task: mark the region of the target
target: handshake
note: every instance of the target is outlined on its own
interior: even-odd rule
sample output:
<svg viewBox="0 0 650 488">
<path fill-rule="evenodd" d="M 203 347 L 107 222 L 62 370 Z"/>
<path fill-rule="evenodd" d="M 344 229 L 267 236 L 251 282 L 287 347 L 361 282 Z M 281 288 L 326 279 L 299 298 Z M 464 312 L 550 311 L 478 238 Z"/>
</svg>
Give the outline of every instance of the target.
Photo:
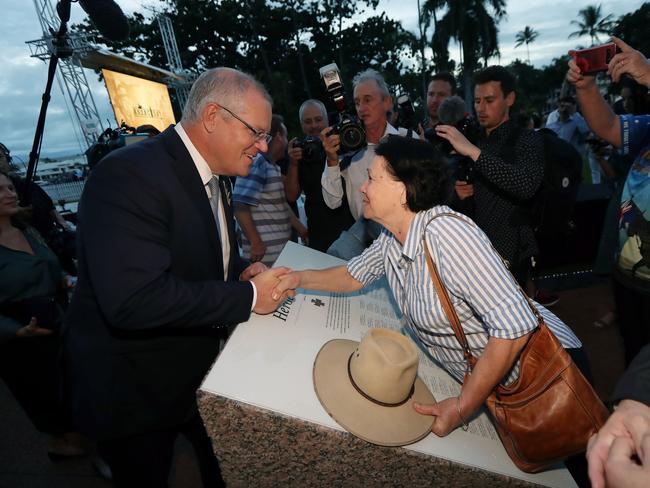
<svg viewBox="0 0 650 488">
<path fill-rule="evenodd" d="M 282 303 L 289 297 L 295 296 L 295 289 L 299 287 L 300 283 L 299 273 L 293 271 L 289 268 L 285 267 L 269 268 L 261 262 L 257 262 L 252 264 L 241 273 L 240 280 L 245 281 L 250 281 L 254 284 L 257 294 L 257 299 L 253 311 L 258 314 L 268 314 L 274 312 L 278 307 Z"/>
</svg>

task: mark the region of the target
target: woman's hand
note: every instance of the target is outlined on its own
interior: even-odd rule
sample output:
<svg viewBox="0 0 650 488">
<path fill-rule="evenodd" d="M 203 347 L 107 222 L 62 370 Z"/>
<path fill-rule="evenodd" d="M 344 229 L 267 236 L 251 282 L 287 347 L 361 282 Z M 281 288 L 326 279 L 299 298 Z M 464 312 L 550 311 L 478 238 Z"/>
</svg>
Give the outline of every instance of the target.
<svg viewBox="0 0 650 488">
<path fill-rule="evenodd" d="M 458 407 L 458 397 L 450 397 L 436 404 L 430 405 L 425 405 L 414 402 L 412 407 L 419 413 L 425 415 L 430 415 L 435 416 L 431 431 L 439 437 L 444 437 L 461 425 L 463 422 L 459 416 Z M 468 414 L 462 413 L 466 416 Z"/>
<path fill-rule="evenodd" d="M 32 317 L 28 325 L 21 328 L 16 331 L 16 336 L 20 338 L 25 338 L 50 335 L 54 332 L 50 329 L 46 329 L 38 326 L 36 317 Z"/>
<path fill-rule="evenodd" d="M 280 277 L 280 280 L 273 291 L 272 298 L 276 300 L 286 292 L 293 292 L 295 295 L 295 289 L 299 288 L 301 284 L 301 272 L 290 272 Z"/>
</svg>

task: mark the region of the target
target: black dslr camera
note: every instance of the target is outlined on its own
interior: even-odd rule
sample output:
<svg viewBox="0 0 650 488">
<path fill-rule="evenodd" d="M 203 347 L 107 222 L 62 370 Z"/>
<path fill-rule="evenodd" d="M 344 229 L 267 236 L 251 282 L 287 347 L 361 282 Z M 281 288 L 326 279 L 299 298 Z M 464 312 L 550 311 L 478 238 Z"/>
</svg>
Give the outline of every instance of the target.
<svg viewBox="0 0 650 488">
<path fill-rule="evenodd" d="M 450 125 L 456 127 L 471 143 L 476 144 L 480 133 L 480 127 L 475 119 L 467 114 L 465 103 L 459 96 L 451 96 L 442 102 L 438 110 L 438 125 Z M 431 128 L 427 128 L 424 133 L 425 138 L 444 154 L 448 155 L 453 151 L 453 147 L 449 141 L 437 135 L 435 127 Z"/>
<path fill-rule="evenodd" d="M 308 136 L 294 142 L 294 147 L 298 147 L 302 149 L 302 157 L 301 162 L 304 164 L 315 164 L 322 165 L 326 157 L 325 151 L 320 138 L 312 136 Z"/>
<path fill-rule="evenodd" d="M 412 103 L 408 94 L 402 94 L 397 98 L 398 114 L 398 126 L 404 128 L 413 130 L 417 130 L 417 124 L 415 115 L 415 111 L 413 107 Z"/>
<path fill-rule="evenodd" d="M 443 101 L 438 110 L 438 125 L 449 125 L 453 126 L 461 132 L 472 144 L 476 144 L 478 140 L 480 132 L 480 127 L 476 120 L 471 116 L 467 114 L 465 103 L 459 96 L 452 96 Z M 448 157 L 452 171 L 457 181 L 464 181 L 471 184 L 474 180 L 474 169 L 473 162 L 470 158 L 454 153 L 454 149 L 449 141 L 437 135 L 434 127 L 425 130 L 424 136 L 430 142 L 441 152 Z"/>
<path fill-rule="evenodd" d="M 325 84 L 328 93 L 334 104 L 338 113 L 338 118 L 329 134 L 338 134 L 340 137 L 340 144 L 339 153 L 343 154 L 349 152 L 356 151 L 367 146 L 365 131 L 358 118 L 345 112 L 345 108 L 344 89 L 342 84 L 339 70 L 335 62 L 323 67 L 319 70 Z"/>
</svg>

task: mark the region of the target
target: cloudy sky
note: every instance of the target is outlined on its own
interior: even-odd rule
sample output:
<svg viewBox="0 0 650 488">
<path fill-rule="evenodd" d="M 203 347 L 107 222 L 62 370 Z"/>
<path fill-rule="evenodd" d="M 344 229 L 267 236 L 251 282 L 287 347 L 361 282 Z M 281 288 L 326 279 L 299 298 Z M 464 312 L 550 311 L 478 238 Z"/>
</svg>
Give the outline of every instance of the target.
<svg viewBox="0 0 650 488">
<path fill-rule="evenodd" d="M 3 14 L 0 18 L 0 64 L 2 71 L 0 78 L 0 140 L 17 156 L 27 161 L 27 154 L 31 148 L 36 124 L 47 77 L 47 66 L 44 62 L 30 57 L 30 50 L 24 42 L 40 38 L 42 34 L 33 2 L 28 0 L 2 0 Z M 552 59 L 565 53 L 577 44 L 588 45 L 589 39 L 567 39 L 567 35 L 575 29 L 569 22 L 575 19 L 579 10 L 587 5 L 597 3 L 598 0 L 546 0 L 542 2 L 526 0 L 508 0 L 507 5 L 508 16 L 500 25 L 499 39 L 502 56 L 501 61 L 504 65 L 516 58 L 526 59 L 526 47 L 514 48 L 516 33 L 529 24 L 540 34 L 536 42 L 530 45 L 531 62 L 538 67 L 545 65 Z M 74 127 L 59 85 L 55 82 L 47 116 L 42 155 L 82 152 L 81 143 L 75 135 Z M 389 17 L 401 20 L 404 27 L 414 32 L 417 28 L 417 0 L 381 0 L 378 10 L 385 10 Z M 115 121 L 105 88 L 93 72 L 87 70 L 86 75 L 91 85 L 96 105 L 104 121 L 109 120 L 114 127 Z M 600 0 L 604 14 L 614 13 L 615 17 L 636 10 L 645 2 L 638 0 Z M 155 5 L 158 0 L 116 0 L 126 13 L 143 9 L 142 4 Z M 85 14 L 78 4 L 72 3 L 72 23 L 81 21 Z M 451 57 L 456 55 L 457 50 L 450 46 Z"/>
</svg>

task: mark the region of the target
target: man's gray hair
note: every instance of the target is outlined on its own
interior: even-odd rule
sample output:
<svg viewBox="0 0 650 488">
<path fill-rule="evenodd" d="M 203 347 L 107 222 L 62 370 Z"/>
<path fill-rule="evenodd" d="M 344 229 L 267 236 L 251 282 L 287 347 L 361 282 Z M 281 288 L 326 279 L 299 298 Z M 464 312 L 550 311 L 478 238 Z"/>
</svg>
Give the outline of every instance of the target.
<svg viewBox="0 0 650 488">
<path fill-rule="evenodd" d="M 318 108 L 321 112 L 325 121 L 328 122 L 328 115 L 327 110 L 324 104 L 320 100 L 314 99 L 309 99 L 302 103 L 299 109 L 299 119 L 301 123 L 303 120 L 303 116 L 304 112 L 307 107 L 314 106 Z"/>
<path fill-rule="evenodd" d="M 272 99 L 265 87 L 250 75 L 241 71 L 225 67 L 218 67 L 203 72 L 193 84 L 183 111 L 182 121 L 195 122 L 199 120 L 207 104 L 214 103 L 221 105 L 235 112 L 243 110 L 242 97 L 248 90 L 253 89 L 257 91 L 272 105 Z"/>
<path fill-rule="evenodd" d="M 371 68 L 359 73 L 354 77 L 353 82 L 353 88 L 356 89 L 359 84 L 370 80 L 375 81 L 379 88 L 383 99 L 390 96 L 390 93 L 387 85 L 382 75 L 377 71 Z"/>
</svg>

